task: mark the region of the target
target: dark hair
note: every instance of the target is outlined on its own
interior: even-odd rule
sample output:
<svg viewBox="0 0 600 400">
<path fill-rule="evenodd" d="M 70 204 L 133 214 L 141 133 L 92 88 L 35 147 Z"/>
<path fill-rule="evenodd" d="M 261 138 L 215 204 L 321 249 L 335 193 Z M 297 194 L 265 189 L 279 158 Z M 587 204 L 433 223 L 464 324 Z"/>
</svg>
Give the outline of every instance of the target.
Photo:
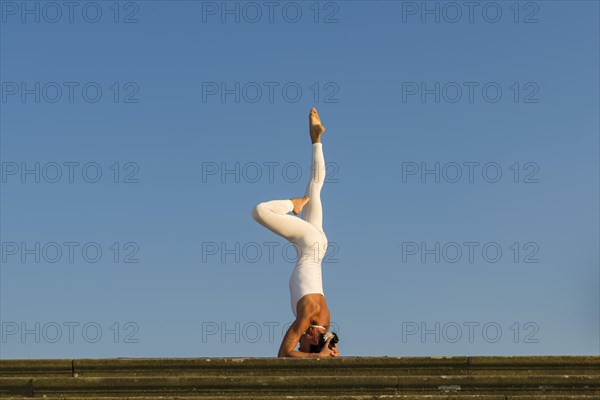
<svg viewBox="0 0 600 400">
<path fill-rule="evenodd" d="M 311 344 L 310 347 L 309 353 L 320 353 L 323 348 L 325 344 L 324 334 L 319 334 L 319 343 L 315 345 L 316 344 Z M 331 342 L 331 343 L 335 344 L 339 341 L 337 334 L 334 333 L 334 337 Z"/>
</svg>

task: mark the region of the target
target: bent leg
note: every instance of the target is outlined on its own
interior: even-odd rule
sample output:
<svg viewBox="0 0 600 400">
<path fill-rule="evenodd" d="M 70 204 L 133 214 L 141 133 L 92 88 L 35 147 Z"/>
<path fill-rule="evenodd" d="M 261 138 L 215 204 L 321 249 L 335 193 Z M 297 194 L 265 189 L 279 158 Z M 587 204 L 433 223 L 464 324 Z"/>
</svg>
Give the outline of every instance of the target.
<svg viewBox="0 0 600 400">
<path fill-rule="evenodd" d="M 325 162 L 322 147 L 322 143 L 312 143 L 312 152 L 311 177 L 308 183 L 305 195 L 310 198 L 309 202 L 304 208 L 302 214 L 302 219 L 308 222 L 320 231 L 323 231 L 322 225 L 323 217 L 322 205 L 320 195 L 324 182 L 326 173 Z"/>
<path fill-rule="evenodd" d="M 253 208 L 252 215 L 255 220 L 266 228 L 292 242 L 310 234 L 315 228 L 300 218 L 287 214 L 292 211 L 294 206 L 291 200 L 271 200 L 273 201 L 262 202 Z"/>
</svg>

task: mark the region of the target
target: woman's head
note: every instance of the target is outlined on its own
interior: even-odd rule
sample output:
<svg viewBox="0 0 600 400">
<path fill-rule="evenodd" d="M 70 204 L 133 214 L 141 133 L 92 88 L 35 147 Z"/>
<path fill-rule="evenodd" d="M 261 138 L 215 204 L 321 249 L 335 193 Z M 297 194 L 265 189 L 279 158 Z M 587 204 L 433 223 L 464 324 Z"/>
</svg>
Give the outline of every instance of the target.
<svg viewBox="0 0 600 400">
<path fill-rule="evenodd" d="M 309 353 L 312 352 L 320 352 L 318 351 L 313 351 L 321 344 L 320 348 L 322 348 L 321 342 L 324 334 L 326 333 L 326 329 L 322 327 L 318 327 L 312 324 L 300 337 L 299 342 L 299 346 L 298 351 Z"/>
<path fill-rule="evenodd" d="M 333 337 L 332 343 L 337 343 L 338 339 L 337 334 L 333 333 L 328 333 L 324 327 L 313 325 L 311 325 L 307 331 L 300 337 L 299 343 L 300 345 L 298 349 L 300 351 L 310 353 L 320 353 L 324 346 L 326 341 L 331 337 Z"/>
</svg>

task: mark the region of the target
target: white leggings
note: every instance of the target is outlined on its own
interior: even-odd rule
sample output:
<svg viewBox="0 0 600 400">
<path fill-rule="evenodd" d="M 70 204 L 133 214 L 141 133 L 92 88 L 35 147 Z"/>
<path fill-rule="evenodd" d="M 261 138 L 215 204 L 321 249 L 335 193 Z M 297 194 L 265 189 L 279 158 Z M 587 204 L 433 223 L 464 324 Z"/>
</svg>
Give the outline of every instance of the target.
<svg viewBox="0 0 600 400">
<path fill-rule="evenodd" d="M 305 295 L 311 293 L 319 293 L 324 295 L 322 284 L 321 263 L 327 248 L 327 239 L 322 227 L 323 214 L 320 193 L 324 183 L 326 171 L 324 158 L 321 143 L 313 143 L 312 150 L 311 177 L 308 183 L 305 195 L 309 197 L 309 203 L 304 206 L 301 218 L 289 214 L 293 209 L 293 203 L 288 199 L 263 202 L 254 207 L 252 215 L 257 222 L 278 235 L 283 237 L 293 244 L 297 254 L 297 261 L 289 282 L 292 311 L 297 316 L 296 308 L 297 302 Z"/>
</svg>

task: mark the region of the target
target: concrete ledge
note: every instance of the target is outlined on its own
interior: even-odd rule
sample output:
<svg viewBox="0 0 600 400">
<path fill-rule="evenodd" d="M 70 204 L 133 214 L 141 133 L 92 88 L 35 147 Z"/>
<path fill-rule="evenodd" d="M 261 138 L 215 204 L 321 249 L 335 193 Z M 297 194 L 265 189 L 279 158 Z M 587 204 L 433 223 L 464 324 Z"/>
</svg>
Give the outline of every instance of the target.
<svg viewBox="0 0 600 400">
<path fill-rule="evenodd" d="M 598 374 L 600 370 L 600 356 L 470 356 L 468 359 L 468 368 L 471 373 L 476 374 L 480 373 L 487 374 L 499 372 L 505 373 L 510 370 L 513 373 L 529 374 L 533 373 L 538 374 L 554 374 L 558 373 L 567 374 Z"/>
<path fill-rule="evenodd" d="M 149 392 L 192 391 L 231 392 L 279 392 L 291 390 L 317 394 L 324 392 L 334 392 L 340 390 L 357 392 L 364 391 L 397 394 L 396 390 L 430 390 L 443 392 L 472 391 L 492 389 L 525 390 L 537 390 L 541 388 L 546 391 L 566 389 L 584 392 L 589 390 L 593 394 L 600 391 L 600 376 L 571 376 L 567 375 L 553 376 L 544 375 L 536 376 L 480 376 L 362 376 L 342 377 L 338 376 L 304 377 L 291 376 L 247 377 L 148 377 L 126 378 L 65 378 L 61 377 L 49 378 L 33 378 L 34 389 L 46 392 L 57 392 L 62 391 L 75 392 L 92 390 L 96 393 L 151 391 Z"/>
<path fill-rule="evenodd" d="M 76 376 L 114 376 L 114 371 L 119 371 L 119 376 L 130 375 L 151 375 L 204 376 L 223 376 L 250 375 L 254 376 L 277 375 L 315 376 L 326 375 L 357 375 L 361 376 L 370 375 L 387 376 L 433 374 L 449 374 L 454 371 L 468 372 L 468 357 L 340 357 L 328 359 L 270 358 L 207 358 L 185 359 L 89 359 L 73 360 L 73 370 Z"/>
<path fill-rule="evenodd" d="M 73 376 L 73 360 L 69 359 L 18 359 L 16 360 L 0 360 L 0 376 L 19 376 L 54 375 Z"/>
<path fill-rule="evenodd" d="M 45 397 L 49 399 L 132 398 L 138 399 L 151 398 L 175 399 L 194 398 L 238 399 L 242 398 L 271 399 L 284 397 L 291 399 L 367 399 L 386 398 L 423 399 L 462 399 L 509 400 L 542 399 L 553 400 L 577 398 L 583 400 L 600 399 L 600 356 L 558 356 L 462 357 L 344 357 L 325 359 L 267 358 L 226 358 L 134 359 L 130 358 L 62 360 L 0 360 L 0 394 L 2 398 Z"/>
<path fill-rule="evenodd" d="M 216 399 L 223 400 L 246 400 L 250 399 L 261 400 L 273 400 L 283 398 L 290 400 L 362 400 L 385 399 L 418 400 L 533 400 L 597 400 L 599 396 L 593 395 L 579 395 L 575 394 L 563 395 L 499 395 L 483 395 L 479 394 L 473 395 L 427 395 L 418 394 L 414 395 L 319 395 L 315 396 L 293 395 L 277 396 L 265 395 L 235 395 L 217 396 L 213 395 L 181 396 L 120 396 L 102 397 L 94 396 L 93 399 L 98 400 L 115 400 L 119 399 L 136 400 L 210 400 Z M 60 397 L 43 397 L 55 400 L 90 400 L 91 397 L 82 397 L 62 396 Z M 23 400 L 27 397 L 2 397 L 3 400 Z"/>
<path fill-rule="evenodd" d="M 0 377 L 34 376 L 38 375 L 51 376 L 160 376 L 257 375 L 280 375 L 283 370 L 287 374 L 309 376 L 326 374 L 345 375 L 371 375 L 394 376 L 401 375 L 482 374 L 487 375 L 495 373 L 509 374 L 567 374 L 571 375 L 598 374 L 600 370 L 600 356 L 512 356 L 506 357 L 488 356 L 458 357 L 343 357 L 326 359 L 270 358 L 121 358 L 58 360 L 0 360 Z"/>
<path fill-rule="evenodd" d="M 33 383 L 33 379 L 29 378 L 0 378 L 0 398 L 4 399 L 9 395 L 16 395 L 29 397 L 33 397 L 34 393 Z"/>
<path fill-rule="evenodd" d="M 341 400 L 362 400 L 385 399 L 412 400 L 532 400 L 531 396 L 479 395 L 462 395 L 457 395 L 360 395 L 318 396 L 286 395 L 284 399 L 295 400 L 328 400 L 332 399 Z M 197 400 L 201 399 L 240 400 L 246 400 L 250 399 L 261 400 L 271 400 L 278 399 L 281 397 L 265 396 L 196 396 L 192 397 L 184 396 L 179 396 L 173 397 L 169 396 L 149 397 L 144 396 L 140 397 L 93 397 L 97 400 L 114 400 L 118 399 L 145 400 Z M 549 395 L 551 396 L 534 397 L 535 399 L 546 400 L 597 400 L 597 396 L 583 396 L 575 395 L 566 397 Z M 60 400 L 89 400 L 89 397 L 61 397 Z M 24 400 L 20 397 L 2 398 L 8 400 Z"/>
</svg>

